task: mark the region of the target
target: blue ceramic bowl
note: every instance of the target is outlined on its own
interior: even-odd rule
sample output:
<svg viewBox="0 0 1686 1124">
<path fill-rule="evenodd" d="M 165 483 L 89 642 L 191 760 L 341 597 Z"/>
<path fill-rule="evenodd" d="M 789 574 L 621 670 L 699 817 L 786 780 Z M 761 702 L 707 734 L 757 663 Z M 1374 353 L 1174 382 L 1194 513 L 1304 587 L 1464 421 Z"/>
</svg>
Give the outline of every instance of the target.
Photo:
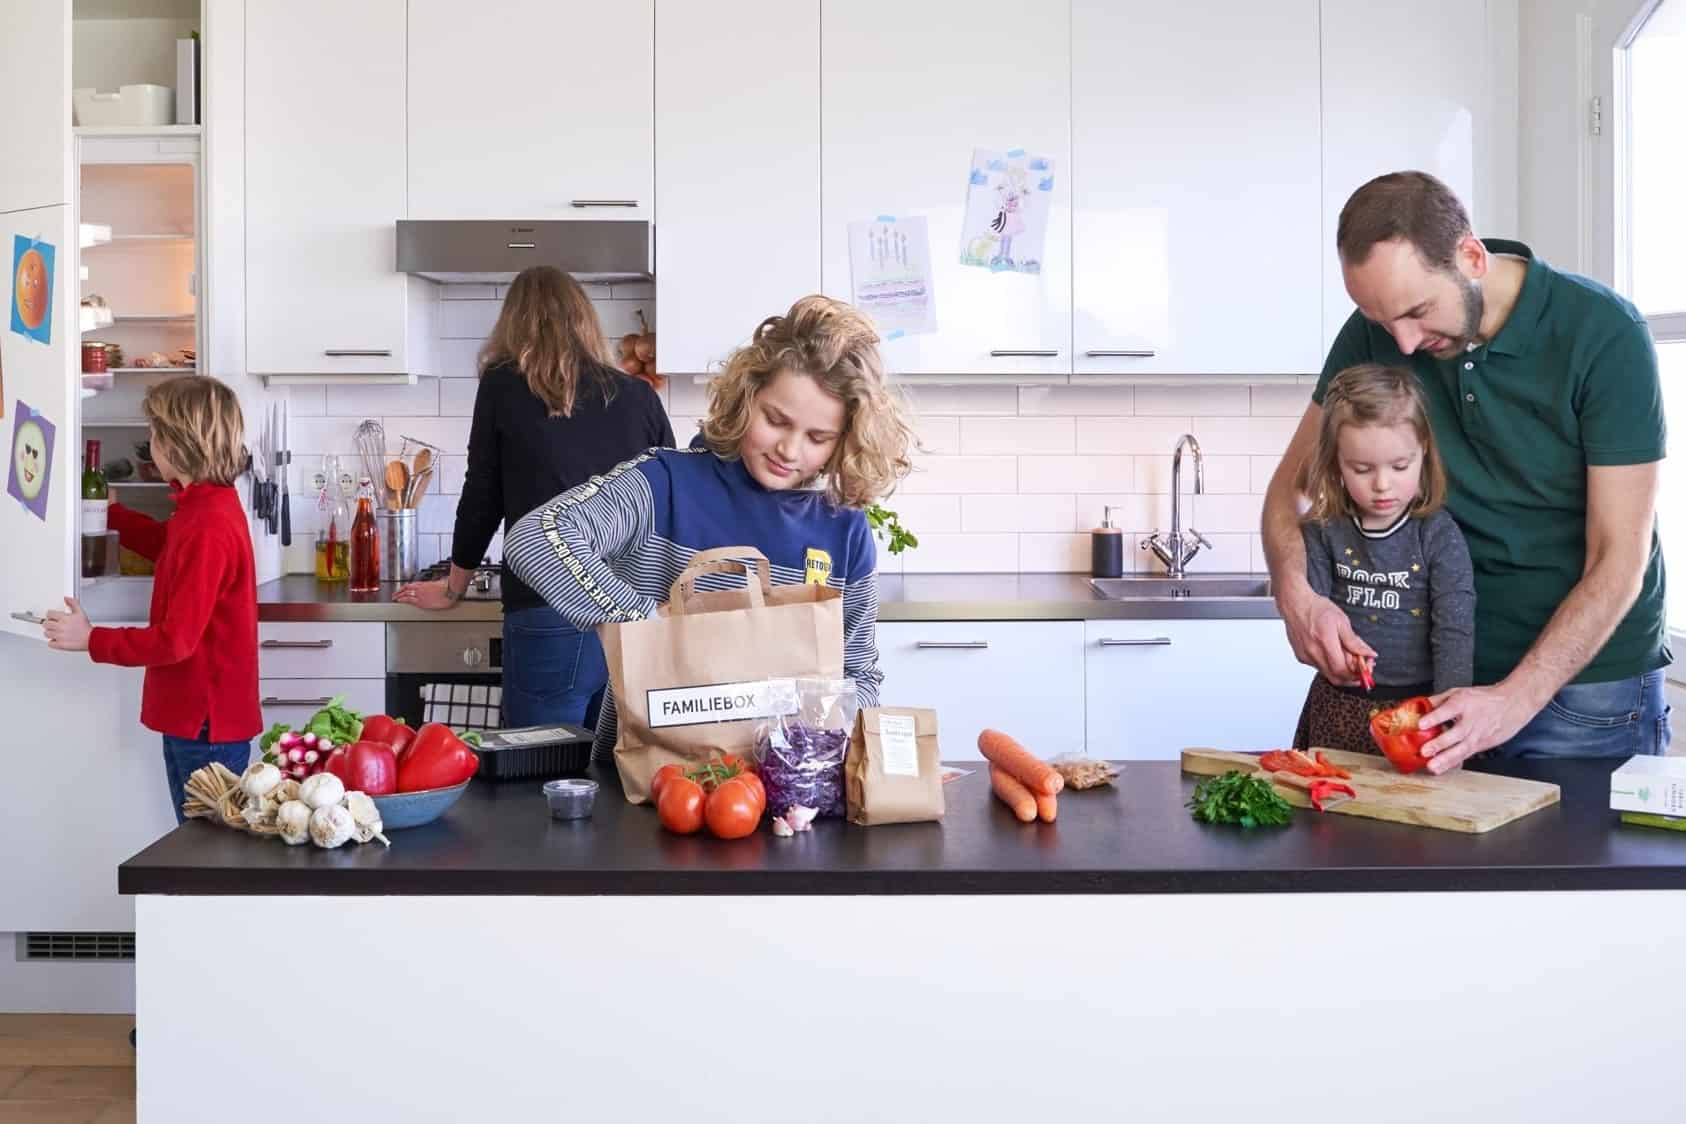
<svg viewBox="0 0 1686 1124">
<path fill-rule="evenodd" d="M 430 823 L 441 815 L 455 803 L 472 781 L 466 781 L 452 787 L 371 797 L 380 813 L 384 830 L 404 829 Z"/>
</svg>

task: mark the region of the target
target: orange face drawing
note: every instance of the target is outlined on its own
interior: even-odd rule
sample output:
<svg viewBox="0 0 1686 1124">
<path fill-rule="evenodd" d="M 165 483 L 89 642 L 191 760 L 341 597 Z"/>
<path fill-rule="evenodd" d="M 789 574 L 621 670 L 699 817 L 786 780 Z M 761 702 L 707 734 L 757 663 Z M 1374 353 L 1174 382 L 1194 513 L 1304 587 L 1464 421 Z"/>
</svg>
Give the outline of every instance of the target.
<svg viewBox="0 0 1686 1124">
<path fill-rule="evenodd" d="M 33 331 L 41 326 L 45 318 L 48 305 L 48 274 L 46 264 L 39 251 L 33 248 L 26 251 L 19 257 L 14 290 L 17 311 L 20 319 L 27 329 Z"/>
</svg>

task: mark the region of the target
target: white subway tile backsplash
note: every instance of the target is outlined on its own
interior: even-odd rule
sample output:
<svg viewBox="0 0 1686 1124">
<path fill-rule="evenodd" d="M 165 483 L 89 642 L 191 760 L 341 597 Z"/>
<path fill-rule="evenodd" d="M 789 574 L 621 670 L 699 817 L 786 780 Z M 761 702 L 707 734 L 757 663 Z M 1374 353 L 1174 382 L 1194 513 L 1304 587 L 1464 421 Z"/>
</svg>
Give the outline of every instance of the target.
<svg viewBox="0 0 1686 1124">
<path fill-rule="evenodd" d="M 1018 569 L 1022 572 L 1087 572 L 1091 567 L 1092 560 L 1090 535 L 1086 534 L 1067 533 L 1063 534 L 1020 534 L 1019 539 L 1019 554 Z"/>
<path fill-rule="evenodd" d="M 1135 413 L 1135 388 L 1128 386 L 1028 386 L 1019 388 L 1018 411 L 1021 415 L 1090 416 L 1127 416 Z"/>
<path fill-rule="evenodd" d="M 1096 492 L 1116 492 L 1133 488 L 1133 459 L 1127 456 L 1027 456 L 1019 458 L 1019 480 L 1018 491 L 1028 493 Z"/>
<path fill-rule="evenodd" d="M 1074 532 L 1078 527 L 1076 520 L 1076 497 L 1072 495 L 1049 495 L 1010 494 L 1006 495 L 968 495 L 961 499 L 961 529 L 968 533 L 1017 532 Z"/>
<path fill-rule="evenodd" d="M 1160 497 L 1141 493 L 1082 494 L 1076 497 L 1075 524 L 1078 529 L 1087 531 L 1101 526 L 1106 516 L 1106 508 L 1112 508 L 1111 517 L 1112 525 L 1128 533 L 1145 533 L 1157 528 L 1159 517 L 1158 511 Z"/>
<path fill-rule="evenodd" d="M 1281 461 L 1281 455 L 1257 455 L 1249 457 L 1251 482 L 1250 491 L 1261 494 L 1267 491 L 1269 483 Z"/>
<path fill-rule="evenodd" d="M 463 300 L 443 302 L 440 307 L 440 329 L 442 338 L 449 340 L 474 340 L 477 345 L 489 336 L 501 309 L 501 300 Z"/>
<path fill-rule="evenodd" d="M 431 490 L 422 499 L 417 510 L 417 533 L 451 535 L 454 530 L 456 512 L 459 496 L 438 494 Z"/>
<path fill-rule="evenodd" d="M 927 417 L 915 418 L 915 428 L 918 441 L 917 455 L 958 455 L 963 451 L 961 445 L 961 419 L 954 417 Z"/>
<path fill-rule="evenodd" d="M 1159 416 L 1188 417 L 1198 414 L 1205 416 L 1247 416 L 1250 412 L 1249 388 L 1245 386 L 1213 385 L 1209 386 L 1141 386 L 1136 391 L 1135 413 L 1140 416 Z"/>
<path fill-rule="evenodd" d="M 472 416 L 474 404 L 479 386 L 479 379 L 449 378 L 439 380 L 439 405 L 438 414 L 442 416 Z"/>
<path fill-rule="evenodd" d="M 881 502 L 886 509 L 897 513 L 899 522 L 910 532 L 918 537 L 928 533 L 959 533 L 962 529 L 962 509 L 963 497 L 956 495 L 923 495 L 898 492 Z"/>
<path fill-rule="evenodd" d="M 1117 418 L 1081 417 L 1076 419 L 1076 450 L 1081 453 L 1102 454 L 1162 454 L 1168 458 L 1183 434 L 1190 431 L 1190 418 L 1186 416 L 1145 418 L 1131 417 Z M 1204 448 L 1205 440 L 1196 434 Z"/>
<path fill-rule="evenodd" d="M 423 568 L 431 566 L 443 559 L 441 542 L 442 538 L 438 535 L 417 533 L 418 567 Z"/>
<path fill-rule="evenodd" d="M 427 418 L 411 417 L 394 417 L 383 420 L 389 453 L 394 453 L 400 448 L 402 436 L 408 436 L 437 447 L 445 454 L 466 453 L 471 420 L 469 416 Z"/>
<path fill-rule="evenodd" d="M 670 415 L 670 424 L 675 436 L 676 446 L 681 448 L 689 446 L 691 440 L 700 429 L 702 418 L 693 416 Z"/>
<path fill-rule="evenodd" d="M 1265 417 L 1280 416 L 1298 418 L 1303 415 L 1307 406 L 1311 404 L 1311 387 L 1297 384 L 1262 384 L 1251 387 L 1251 412 L 1254 417 Z"/>
<path fill-rule="evenodd" d="M 429 485 L 429 492 L 454 496 L 461 493 L 467 466 L 467 455 L 447 455 L 434 458 L 434 476 Z"/>
<path fill-rule="evenodd" d="M 964 572 L 1013 572 L 1017 570 L 1019 559 L 1019 536 L 1015 534 L 955 534 L 934 533 L 921 535 L 919 548 L 903 553 L 903 573 Z"/>
<path fill-rule="evenodd" d="M 440 374 L 446 378 L 463 379 L 474 378 L 478 373 L 478 354 L 484 343 L 484 338 L 440 339 L 437 348 Z"/>
<path fill-rule="evenodd" d="M 326 386 L 293 386 L 286 389 L 287 398 L 292 418 L 319 417 L 326 415 Z"/>
<path fill-rule="evenodd" d="M 1212 544 L 1211 549 L 1203 549 L 1187 568 L 1190 573 L 1211 572 L 1246 572 L 1250 570 L 1252 558 L 1251 535 L 1218 533 L 1204 535 Z M 1164 574 L 1166 568 L 1152 551 L 1137 550 L 1140 557 L 1139 572 Z"/>
<path fill-rule="evenodd" d="M 330 416 L 383 417 L 393 416 L 436 417 L 442 413 L 438 378 L 422 377 L 414 385 L 381 386 L 346 385 L 326 387 L 325 413 Z"/>
<path fill-rule="evenodd" d="M 604 333 L 611 343 L 627 333 L 643 332 L 643 328 L 637 316 L 638 311 L 642 310 L 652 332 L 656 331 L 655 316 L 655 302 L 651 300 L 634 301 L 599 301 L 595 302 Z M 658 370 L 660 361 L 659 340 L 658 341 Z"/>
<path fill-rule="evenodd" d="M 1075 427 L 1073 418 L 1021 418 L 966 417 L 960 420 L 960 443 L 962 452 L 969 455 L 996 454 L 1070 454 L 1075 452 Z"/>
<path fill-rule="evenodd" d="M 1209 494 L 1183 497 L 1182 516 L 1184 526 L 1198 529 L 1203 533 L 1222 532 L 1255 533 L 1259 531 L 1262 508 L 1262 496 L 1245 492 L 1244 494 Z"/>
<path fill-rule="evenodd" d="M 1019 490 L 1018 477 L 1019 460 L 1010 456 L 926 456 L 915 458 L 914 471 L 902 482 L 901 491 L 912 494 L 966 494 L 1011 492 Z"/>
<path fill-rule="evenodd" d="M 1192 420 L 1191 428 L 1206 454 L 1279 455 L 1285 450 L 1299 420 L 1293 417 L 1197 417 Z"/>
<path fill-rule="evenodd" d="M 668 380 L 668 406 L 670 413 L 696 416 L 700 416 L 706 413 L 708 397 L 706 384 L 689 377 L 681 377 Z"/>
<path fill-rule="evenodd" d="M 354 435 L 362 417 L 334 417 L 308 418 L 295 416 L 291 422 L 289 439 L 294 455 L 348 454 L 355 451 Z"/>
<path fill-rule="evenodd" d="M 1250 458 L 1243 456 L 1218 456 L 1204 455 L 1204 480 L 1207 493 L 1246 493 L 1251 491 Z M 1135 457 L 1135 488 L 1141 492 L 1170 494 L 1173 464 L 1170 454 L 1158 455 L 1139 455 Z M 1182 465 L 1181 488 L 1185 494 L 1193 494 L 1196 472 L 1193 457 L 1185 452 Z"/>
<path fill-rule="evenodd" d="M 936 386 L 914 385 L 902 380 L 897 385 L 917 415 L 1013 415 L 1017 414 L 1018 388 L 1013 386 Z"/>
</svg>

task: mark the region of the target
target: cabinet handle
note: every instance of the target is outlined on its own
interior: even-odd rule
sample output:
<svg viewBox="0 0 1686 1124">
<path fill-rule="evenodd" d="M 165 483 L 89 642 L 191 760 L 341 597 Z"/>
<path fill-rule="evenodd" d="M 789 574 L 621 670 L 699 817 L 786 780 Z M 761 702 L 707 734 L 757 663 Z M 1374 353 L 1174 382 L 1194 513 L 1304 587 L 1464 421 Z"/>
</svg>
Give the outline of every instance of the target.
<svg viewBox="0 0 1686 1124">
<path fill-rule="evenodd" d="M 330 357 L 390 357 L 392 353 L 391 349 L 324 349 L 324 355 Z"/>
<path fill-rule="evenodd" d="M 1060 353 L 1058 349 L 994 349 L 989 352 L 990 357 L 1057 357 Z"/>
<path fill-rule="evenodd" d="M 1098 643 L 1102 647 L 1168 646 L 1172 644 L 1172 638 L 1167 636 L 1158 636 L 1156 637 L 1130 638 L 1101 638 Z"/>
<path fill-rule="evenodd" d="M 956 641 L 928 641 L 922 640 L 915 643 L 916 649 L 969 650 L 983 650 L 989 647 L 988 641 L 984 640 Z"/>
<path fill-rule="evenodd" d="M 511 242 L 506 244 L 509 249 L 532 249 L 536 248 L 536 243 L 530 242 Z"/>
<path fill-rule="evenodd" d="M 306 707 L 317 708 L 325 706 L 332 700 L 328 697 L 298 699 L 271 697 L 263 697 L 260 704 L 263 707 Z"/>
<path fill-rule="evenodd" d="M 266 639 L 259 642 L 259 648 L 264 649 L 293 650 L 315 649 L 327 649 L 332 647 L 334 642 L 330 639 L 312 640 L 284 640 Z"/>
<path fill-rule="evenodd" d="M 39 625 L 44 623 L 45 618 L 31 611 L 15 611 L 10 614 L 11 618 L 21 622 Z"/>
<path fill-rule="evenodd" d="M 610 200 L 588 199 L 576 199 L 570 201 L 571 206 L 575 208 L 605 207 L 622 208 L 634 208 L 639 205 L 637 200 Z"/>
<path fill-rule="evenodd" d="M 1085 351 L 1085 356 L 1094 358 L 1109 357 L 1149 358 L 1156 356 L 1156 351 L 1152 349 L 1094 349 Z"/>
</svg>

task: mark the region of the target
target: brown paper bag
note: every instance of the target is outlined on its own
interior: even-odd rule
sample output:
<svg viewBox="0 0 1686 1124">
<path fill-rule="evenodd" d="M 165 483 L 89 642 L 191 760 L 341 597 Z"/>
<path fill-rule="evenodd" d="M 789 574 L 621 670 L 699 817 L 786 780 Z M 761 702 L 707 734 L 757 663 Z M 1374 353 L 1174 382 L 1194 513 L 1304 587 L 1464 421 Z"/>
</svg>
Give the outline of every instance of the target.
<svg viewBox="0 0 1686 1124">
<path fill-rule="evenodd" d="M 862 826 L 940 820 L 944 813 L 944 797 L 938 745 L 936 712 L 928 708 L 864 708 L 858 716 L 844 768 L 848 820 Z"/>
<path fill-rule="evenodd" d="M 843 594 L 823 585 L 771 585 L 768 559 L 753 547 L 726 547 L 698 553 L 670 589 L 670 599 L 658 616 L 642 621 L 604 624 L 600 628 L 618 719 L 615 761 L 628 801 L 645 803 L 653 774 L 664 764 L 698 765 L 725 753 L 748 755 L 754 744 L 757 721 L 772 714 L 766 680 L 796 677 L 841 677 L 843 669 Z M 696 579 L 711 573 L 740 573 L 748 580 L 743 588 L 697 592 Z M 742 559 L 756 563 L 752 574 Z"/>
</svg>

